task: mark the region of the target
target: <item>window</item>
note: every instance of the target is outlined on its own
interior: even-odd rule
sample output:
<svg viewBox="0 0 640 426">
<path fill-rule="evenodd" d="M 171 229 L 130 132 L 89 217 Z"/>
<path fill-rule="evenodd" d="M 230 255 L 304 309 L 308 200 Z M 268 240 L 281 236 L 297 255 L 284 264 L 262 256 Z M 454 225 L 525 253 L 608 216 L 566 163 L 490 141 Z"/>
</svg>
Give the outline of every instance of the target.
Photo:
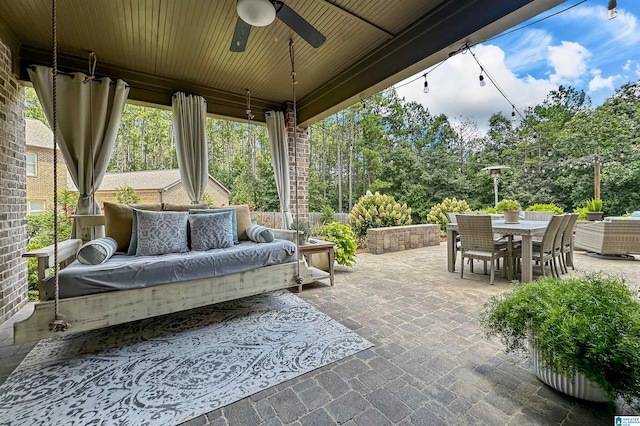
<svg viewBox="0 0 640 426">
<path fill-rule="evenodd" d="M 40 200 L 36 200 L 38 201 L 29 201 L 28 204 L 28 214 L 33 215 L 38 215 L 44 212 L 45 208 L 45 202 Z"/>
<path fill-rule="evenodd" d="M 36 165 L 37 163 L 37 155 L 33 153 L 27 153 L 26 156 L 26 175 L 29 176 L 35 176 L 37 171 Z"/>
</svg>

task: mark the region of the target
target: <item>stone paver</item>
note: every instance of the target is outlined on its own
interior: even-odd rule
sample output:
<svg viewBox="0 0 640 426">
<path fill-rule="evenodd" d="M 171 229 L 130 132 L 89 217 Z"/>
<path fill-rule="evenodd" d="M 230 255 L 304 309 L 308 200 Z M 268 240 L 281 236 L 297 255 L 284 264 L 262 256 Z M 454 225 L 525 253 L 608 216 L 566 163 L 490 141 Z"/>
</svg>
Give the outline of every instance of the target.
<svg viewBox="0 0 640 426">
<path fill-rule="evenodd" d="M 509 289 L 511 284 L 497 273 L 495 285 L 488 285 L 488 277 L 480 273 L 465 273 L 465 280 L 459 280 L 459 273 L 446 272 L 446 245 L 380 255 L 360 254 L 354 269 L 338 267 L 333 288 L 323 282 L 306 285 L 300 296 L 325 313 L 374 343 L 375 347 L 260 392 L 242 400 L 188 421 L 185 425 L 328 425 L 339 424 L 347 426 L 382 425 L 611 425 L 615 414 L 623 408 L 609 405 L 586 402 L 567 397 L 542 384 L 529 369 L 527 364 L 503 353 L 499 343 L 484 340 L 477 324 L 477 312 L 489 297 Z M 0 327 L 0 384 L 4 381 L 34 345 L 11 345 L 12 319 Z M 640 282 L 640 259 L 634 262 L 594 258 L 578 253 L 575 260 L 577 270 L 600 270 L 627 275 L 630 281 Z M 479 266 L 475 270 L 482 273 L 483 268 Z"/>
</svg>

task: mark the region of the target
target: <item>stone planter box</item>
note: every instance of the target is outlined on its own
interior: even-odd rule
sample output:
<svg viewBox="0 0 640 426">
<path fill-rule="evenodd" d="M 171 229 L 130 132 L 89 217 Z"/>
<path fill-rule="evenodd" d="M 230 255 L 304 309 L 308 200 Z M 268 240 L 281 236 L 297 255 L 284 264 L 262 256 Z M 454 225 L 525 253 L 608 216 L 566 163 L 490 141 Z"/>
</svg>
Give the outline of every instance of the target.
<svg viewBox="0 0 640 426">
<path fill-rule="evenodd" d="M 438 245 L 440 244 L 440 226 L 435 224 L 419 224 L 414 225 L 380 228 L 372 228 L 367 231 L 367 247 L 369 253 L 380 254 Z"/>
</svg>

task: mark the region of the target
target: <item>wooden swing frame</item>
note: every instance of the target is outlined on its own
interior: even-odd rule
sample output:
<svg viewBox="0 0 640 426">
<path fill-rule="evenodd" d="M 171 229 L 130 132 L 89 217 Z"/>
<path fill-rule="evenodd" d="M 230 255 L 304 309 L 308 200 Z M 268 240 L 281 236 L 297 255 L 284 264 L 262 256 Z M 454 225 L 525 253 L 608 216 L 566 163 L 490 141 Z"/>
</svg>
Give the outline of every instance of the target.
<svg viewBox="0 0 640 426">
<path fill-rule="evenodd" d="M 304 259 L 221 276 L 134 289 L 112 291 L 91 295 L 59 299 L 57 271 L 75 259 L 76 254 L 82 243 L 83 239 L 75 239 L 57 243 L 57 184 L 56 159 L 57 149 L 56 81 L 57 69 L 56 0 L 52 0 L 53 58 L 53 119 L 52 127 L 54 135 L 53 157 L 54 161 L 54 245 L 27 253 L 24 256 L 38 258 L 38 283 L 40 291 L 45 291 L 41 285 L 52 270 L 55 283 L 54 300 L 43 300 L 35 303 L 33 312 L 30 317 L 14 324 L 14 343 L 18 344 L 41 339 L 97 329 L 128 322 L 195 308 L 276 290 L 297 286 L 300 292 L 302 285 L 314 281 L 312 268 L 308 267 Z M 76 215 L 75 222 L 76 232 L 87 240 L 91 239 L 97 227 L 104 225 L 104 215 Z M 297 183 L 296 99 L 293 42 L 289 42 L 289 51 L 291 60 L 294 125 L 293 139 L 294 147 L 294 168 Z M 299 244 L 298 231 L 274 230 L 277 238 L 289 240 Z M 95 67 L 95 55 L 90 55 L 90 77 L 85 82 L 92 80 Z M 247 111 L 249 126 L 251 121 L 250 97 L 247 90 Z M 296 219 L 298 216 L 298 193 L 296 185 Z"/>
</svg>

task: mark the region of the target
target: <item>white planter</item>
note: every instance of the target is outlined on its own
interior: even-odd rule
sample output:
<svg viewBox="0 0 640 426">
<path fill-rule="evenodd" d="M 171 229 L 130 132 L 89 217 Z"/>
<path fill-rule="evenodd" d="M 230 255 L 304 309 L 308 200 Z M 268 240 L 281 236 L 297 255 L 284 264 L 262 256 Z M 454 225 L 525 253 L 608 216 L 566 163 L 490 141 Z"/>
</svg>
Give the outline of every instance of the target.
<svg viewBox="0 0 640 426">
<path fill-rule="evenodd" d="M 505 210 L 504 213 L 504 223 L 519 223 L 519 215 L 520 211 L 518 210 Z"/>
<path fill-rule="evenodd" d="M 540 361 L 538 351 L 532 348 L 533 362 L 533 368 L 536 375 L 542 382 L 559 391 L 573 397 L 589 401 L 600 402 L 610 401 L 604 392 L 599 386 L 588 379 L 582 373 L 576 373 L 570 378 L 562 374 L 557 373 L 542 367 Z"/>
</svg>

